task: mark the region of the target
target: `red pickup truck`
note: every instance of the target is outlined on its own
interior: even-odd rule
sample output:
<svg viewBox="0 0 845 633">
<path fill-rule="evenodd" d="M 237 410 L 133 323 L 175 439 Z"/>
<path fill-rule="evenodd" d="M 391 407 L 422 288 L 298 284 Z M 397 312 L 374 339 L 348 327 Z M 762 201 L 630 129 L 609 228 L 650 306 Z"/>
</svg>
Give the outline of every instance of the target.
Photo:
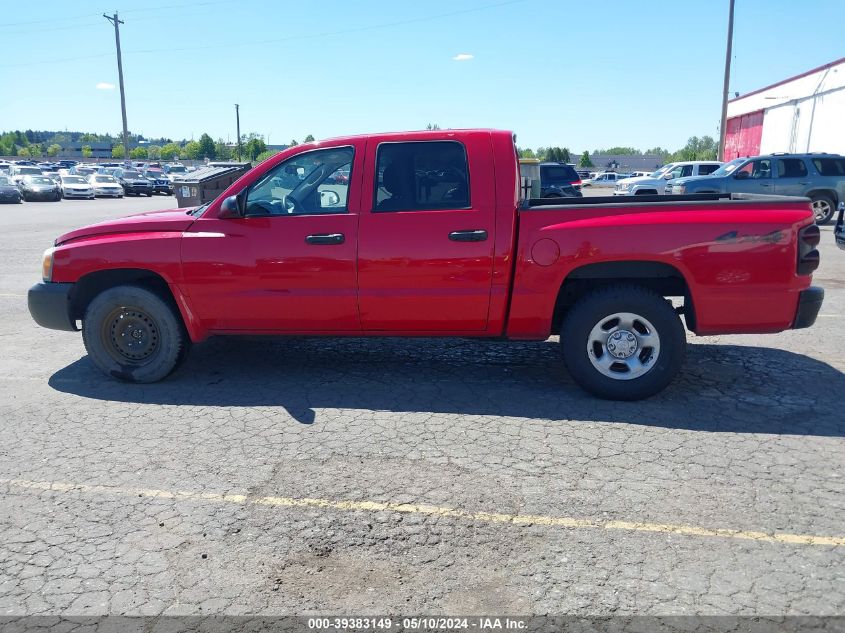
<svg viewBox="0 0 845 633">
<path fill-rule="evenodd" d="M 449 336 L 541 340 L 560 333 L 563 361 L 574 379 L 592 394 L 611 399 L 639 399 L 664 389 L 681 367 L 686 344 L 684 326 L 696 334 L 759 333 L 811 326 L 820 308 L 824 290 L 810 285 L 819 261 L 819 235 L 808 200 L 719 194 L 523 200 L 514 137 L 510 132 L 487 130 L 436 131 L 344 137 L 293 147 L 253 168 L 212 202 L 196 208 L 145 213 L 89 226 L 61 235 L 43 257 L 43 281 L 29 290 L 29 311 L 38 325 L 61 330 L 80 330 L 90 359 L 108 375 L 135 383 L 161 380 L 176 368 L 192 344 L 222 334 L 365 336 Z"/>
</svg>

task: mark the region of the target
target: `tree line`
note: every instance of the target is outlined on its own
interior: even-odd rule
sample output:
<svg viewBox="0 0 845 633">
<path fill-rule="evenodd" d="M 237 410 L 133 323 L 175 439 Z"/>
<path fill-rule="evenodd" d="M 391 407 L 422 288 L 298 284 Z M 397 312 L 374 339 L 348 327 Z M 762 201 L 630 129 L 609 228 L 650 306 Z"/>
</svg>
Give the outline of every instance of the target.
<svg viewBox="0 0 845 633">
<path fill-rule="evenodd" d="M 17 131 L 0 133 L 0 156 L 18 156 L 24 158 L 39 158 L 59 156 L 70 143 L 82 142 L 81 153 L 84 158 L 91 158 L 94 152 L 91 143 L 111 143 L 111 157 L 118 159 L 126 158 L 121 136 L 114 135 L 73 132 Z M 150 139 L 134 134 L 129 135 L 129 143 L 143 143 L 131 149 L 128 156 L 132 159 L 169 160 L 179 159 L 198 160 L 204 159 L 222 161 L 238 159 L 238 146 L 226 143 L 221 137 L 215 142 L 208 133 L 203 133 L 197 141 L 192 140 L 177 142 L 167 138 Z M 263 135 L 252 133 L 241 136 L 240 159 L 251 161 L 261 161 L 278 152 L 267 149 Z M 315 140 L 309 133 L 302 142 L 311 142 Z M 288 145 L 293 146 L 299 143 L 293 138 Z"/>
<path fill-rule="evenodd" d="M 718 143 L 713 137 L 706 135 L 701 137 L 693 136 L 689 138 L 685 146 L 673 152 L 660 147 L 656 147 L 643 151 L 630 147 L 617 146 L 604 149 L 595 149 L 591 155 L 622 155 L 631 156 L 654 155 L 659 156 L 662 163 L 697 160 L 715 160 L 718 155 Z M 536 149 L 526 148 L 518 148 L 519 158 L 534 158 L 545 161 L 551 161 L 569 163 L 573 162 L 570 150 L 566 148 L 541 146 Z M 583 167 L 593 167 L 590 152 L 584 151 L 578 160 L 578 166 Z"/>
</svg>

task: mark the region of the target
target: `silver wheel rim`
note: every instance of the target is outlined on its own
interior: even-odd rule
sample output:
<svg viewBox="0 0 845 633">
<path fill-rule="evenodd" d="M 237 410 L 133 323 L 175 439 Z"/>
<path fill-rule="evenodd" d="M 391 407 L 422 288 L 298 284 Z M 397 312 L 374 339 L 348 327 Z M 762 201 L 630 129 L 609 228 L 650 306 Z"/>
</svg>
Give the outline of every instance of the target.
<svg viewBox="0 0 845 633">
<path fill-rule="evenodd" d="M 587 353 L 591 363 L 602 375 L 617 380 L 631 380 L 647 374 L 654 366 L 659 358 L 660 348 L 660 338 L 656 329 L 645 317 L 632 313 L 613 313 L 599 320 L 589 333 L 587 344 Z"/>
<path fill-rule="evenodd" d="M 812 206 L 816 220 L 821 220 L 825 219 L 830 212 L 831 206 L 828 201 L 824 200 L 817 200 L 812 202 Z"/>
</svg>

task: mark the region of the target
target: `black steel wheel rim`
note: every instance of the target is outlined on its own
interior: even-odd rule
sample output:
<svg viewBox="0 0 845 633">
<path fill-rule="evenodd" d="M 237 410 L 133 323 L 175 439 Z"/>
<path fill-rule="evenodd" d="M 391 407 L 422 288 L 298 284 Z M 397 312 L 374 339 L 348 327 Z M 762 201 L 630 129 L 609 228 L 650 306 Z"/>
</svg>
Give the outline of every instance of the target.
<svg viewBox="0 0 845 633">
<path fill-rule="evenodd" d="M 101 333 L 105 346 L 111 356 L 117 361 L 124 364 L 128 363 L 142 364 L 155 354 L 160 345 L 159 329 L 153 318 L 143 310 L 139 308 L 122 306 L 112 311 L 103 322 Z"/>
</svg>

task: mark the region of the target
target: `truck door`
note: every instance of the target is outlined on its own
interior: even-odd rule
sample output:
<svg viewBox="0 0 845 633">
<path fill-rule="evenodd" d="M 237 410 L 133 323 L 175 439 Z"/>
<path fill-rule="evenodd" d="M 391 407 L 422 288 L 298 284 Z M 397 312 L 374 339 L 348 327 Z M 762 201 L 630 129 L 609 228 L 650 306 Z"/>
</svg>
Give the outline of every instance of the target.
<svg viewBox="0 0 845 633">
<path fill-rule="evenodd" d="M 192 309 L 209 330 L 297 332 L 360 332 L 356 296 L 357 212 L 359 207 L 360 175 L 363 163 L 363 140 L 348 145 L 316 149 L 294 155 L 262 175 L 242 192 L 246 216 L 237 218 L 202 217 L 183 234 L 182 259 L 184 283 Z"/>
<path fill-rule="evenodd" d="M 433 140 L 431 135 L 403 135 L 398 142 L 378 142 L 373 139 L 368 142 L 359 230 L 358 268 L 359 306 L 364 331 L 419 332 L 464 332 L 483 331 L 487 327 L 491 288 L 495 223 L 495 188 L 491 139 L 489 133 L 477 132 L 456 135 L 445 132 Z"/>
<path fill-rule="evenodd" d="M 809 181 L 808 170 L 803 160 L 799 158 L 783 158 L 776 161 L 777 169 L 777 177 L 774 181 L 774 193 L 778 195 L 797 196 L 804 196 L 808 189 Z"/>
<path fill-rule="evenodd" d="M 771 165 L 772 161 L 769 159 L 756 159 L 747 162 L 739 168 L 729 177 L 727 191 L 734 193 L 773 194 L 774 190 Z"/>
</svg>

